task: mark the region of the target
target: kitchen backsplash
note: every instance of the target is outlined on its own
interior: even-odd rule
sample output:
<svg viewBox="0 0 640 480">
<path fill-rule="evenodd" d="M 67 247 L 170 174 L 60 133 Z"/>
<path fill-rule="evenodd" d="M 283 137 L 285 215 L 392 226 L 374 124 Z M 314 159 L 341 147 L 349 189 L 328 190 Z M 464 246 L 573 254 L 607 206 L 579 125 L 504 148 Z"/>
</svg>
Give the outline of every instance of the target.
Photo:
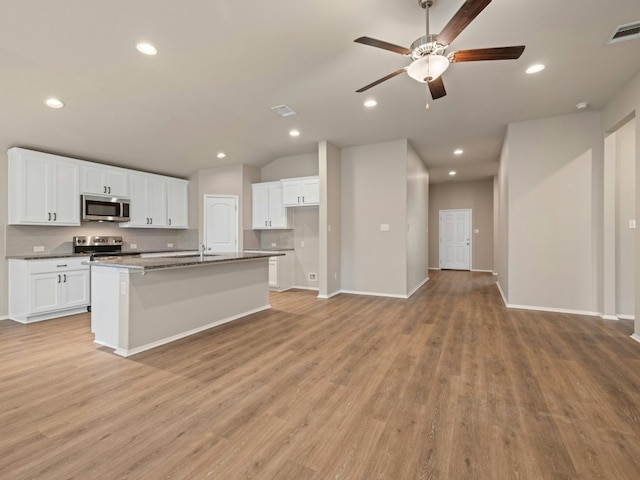
<svg viewBox="0 0 640 480">
<path fill-rule="evenodd" d="M 153 229 L 133 228 L 121 229 L 113 224 L 96 222 L 84 222 L 78 227 L 26 226 L 6 225 L 6 256 L 15 256 L 33 254 L 33 247 L 40 246 L 45 248 L 45 253 L 73 253 L 72 240 L 74 236 L 87 235 L 115 235 L 123 237 L 123 251 L 131 250 L 131 244 L 137 244 L 137 250 L 160 250 L 171 248 L 182 250 L 198 249 L 198 229 Z M 172 243 L 174 247 L 167 247 Z"/>
<path fill-rule="evenodd" d="M 291 230 L 263 230 L 259 232 L 260 240 L 260 248 L 264 249 L 277 248 L 290 249 L 294 248 L 294 230 L 290 229 Z"/>
</svg>

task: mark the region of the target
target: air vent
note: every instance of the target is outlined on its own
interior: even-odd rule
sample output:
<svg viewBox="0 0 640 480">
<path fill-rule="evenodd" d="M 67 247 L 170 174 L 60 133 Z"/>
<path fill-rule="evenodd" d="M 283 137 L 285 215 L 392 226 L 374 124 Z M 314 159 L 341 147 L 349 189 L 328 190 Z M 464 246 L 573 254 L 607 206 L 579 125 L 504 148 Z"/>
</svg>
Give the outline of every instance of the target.
<svg viewBox="0 0 640 480">
<path fill-rule="evenodd" d="M 635 39 L 640 38 L 640 22 L 635 22 L 629 24 L 618 26 L 606 44 L 610 44 L 617 43 L 623 41 Z"/>
<path fill-rule="evenodd" d="M 297 112 L 290 108 L 289 106 L 285 105 L 281 105 L 272 107 L 271 108 L 274 112 L 283 117 L 289 117 L 287 116 L 297 115 Z"/>
</svg>

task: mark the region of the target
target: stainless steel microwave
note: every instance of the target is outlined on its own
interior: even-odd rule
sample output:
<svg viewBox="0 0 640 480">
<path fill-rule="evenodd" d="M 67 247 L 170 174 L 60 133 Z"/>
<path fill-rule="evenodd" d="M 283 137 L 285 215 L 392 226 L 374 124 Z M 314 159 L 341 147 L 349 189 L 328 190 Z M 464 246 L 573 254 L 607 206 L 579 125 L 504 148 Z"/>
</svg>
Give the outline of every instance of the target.
<svg viewBox="0 0 640 480">
<path fill-rule="evenodd" d="M 113 197 L 105 197 L 90 195 L 81 195 L 82 221 L 98 221 L 125 222 L 130 220 L 130 203 L 128 199 Z"/>
</svg>

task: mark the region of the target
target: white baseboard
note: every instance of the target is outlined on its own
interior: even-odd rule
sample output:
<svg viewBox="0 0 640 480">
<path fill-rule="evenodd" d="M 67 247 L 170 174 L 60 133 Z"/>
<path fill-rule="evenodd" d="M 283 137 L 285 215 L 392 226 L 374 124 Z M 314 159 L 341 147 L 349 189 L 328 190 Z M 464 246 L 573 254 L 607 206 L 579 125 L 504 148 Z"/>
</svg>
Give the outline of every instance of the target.
<svg viewBox="0 0 640 480">
<path fill-rule="evenodd" d="M 169 337 L 137 347 L 133 349 L 115 349 L 114 353 L 123 357 L 128 357 L 142 352 L 183 338 L 188 336 L 193 335 L 214 327 L 233 321 L 246 316 L 266 310 L 271 308 L 270 303 L 265 306 L 261 307 L 236 315 L 212 322 L 212 323 Z M 105 345 L 98 342 L 93 342 L 98 344 Z"/>
<path fill-rule="evenodd" d="M 493 270 L 475 269 L 471 269 L 472 272 L 474 272 L 489 273 L 494 274 Z"/>
<path fill-rule="evenodd" d="M 635 320 L 635 315 L 628 315 L 620 314 L 616 314 L 617 319 L 624 320 Z"/>
<path fill-rule="evenodd" d="M 10 318 L 7 316 L 0 316 L 0 321 L 4 320 L 8 320 Z"/>
<path fill-rule="evenodd" d="M 607 315 L 601 314 L 600 316 L 603 320 L 618 321 L 619 319 L 617 316 L 613 315 Z"/>
<path fill-rule="evenodd" d="M 375 292 L 356 291 L 348 290 L 342 290 L 341 293 L 358 295 L 371 296 L 383 297 L 396 298 L 406 299 L 409 298 L 405 295 L 392 294 Z"/>
<path fill-rule="evenodd" d="M 414 293 L 429 281 L 429 277 L 427 277 L 421 282 L 413 289 L 408 293 L 407 298 L 411 297 Z"/>
<path fill-rule="evenodd" d="M 327 295 L 318 295 L 317 298 L 324 299 L 328 299 L 340 294 L 341 293 L 343 293 L 339 290 L 337 291 L 335 291 Z"/>
<path fill-rule="evenodd" d="M 640 334 L 635 334 L 635 333 L 631 335 L 631 338 L 636 341 L 640 343 Z"/>
<path fill-rule="evenodd" d="M 499 282 L 496 282 L 496 287 L 497 285 L 500 294 L 502 298 L 504 305 L 508 307 L 508 304 L 507 299 L 503 291 Z"/>
<path fill-rule="evenodd" d="M 319 288 L 317 287 L 299 286 L 295 285 L 290 288 L 297 289 L 313 291 L 319 291 Z"/>
<path fill-rule="evenodd" d="M 556 313 L 562 313 L 580 315 L 594 316 L 598 316 L 602 315 L 599 312 L 585 311 L 569 309 L 556 308 L 537 306 L 524 305 L 512 304 L 507 304 L 507 308 L 529 310 Z"/>
</svg>

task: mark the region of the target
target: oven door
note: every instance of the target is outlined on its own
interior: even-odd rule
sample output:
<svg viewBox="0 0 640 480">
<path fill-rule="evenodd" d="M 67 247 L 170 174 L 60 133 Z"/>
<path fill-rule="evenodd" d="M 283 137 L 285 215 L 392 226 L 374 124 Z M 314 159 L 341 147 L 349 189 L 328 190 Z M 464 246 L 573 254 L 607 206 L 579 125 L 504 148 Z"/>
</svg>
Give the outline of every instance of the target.
<svg viewBox="0 0 640 480">
<path fill-rule="evenodd" d="M 103 197 L 87 195 L 82 195 L 82 220 L 87 221 L 105 221 L 120 222 L 129 221 L 128 200 L 111 197 Z"/>
</svg>

